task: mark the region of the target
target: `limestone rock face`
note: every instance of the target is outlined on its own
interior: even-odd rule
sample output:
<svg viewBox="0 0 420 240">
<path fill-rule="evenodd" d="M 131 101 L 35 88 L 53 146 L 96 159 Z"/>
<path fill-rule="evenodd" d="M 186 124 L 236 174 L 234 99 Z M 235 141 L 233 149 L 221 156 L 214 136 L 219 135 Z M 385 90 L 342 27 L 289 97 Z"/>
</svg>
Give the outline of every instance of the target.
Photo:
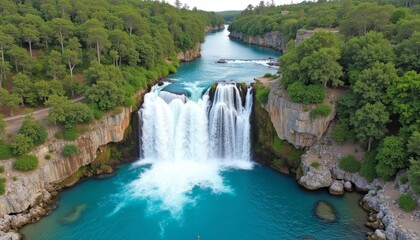
<svg viewBox="0 0 420 240">
<path fill-rule="evenodd" d="M 40 146 L 30 153 L 39 157 L 40 161 L 40 167 L 33 171 L 24 174 L 16 173 L 18 176 L 15 181 L 11 179 L 7 180 L 6 193 L 0 197 L 0 214 L 6 214 L 23 212 L 41 196 L 43 195 L 43 189 L 50 183 L 54 183 L 59 182 L 72 175 L 81 167 L 89 164 L 95 160 L 96 156 L 96 151 L 99 147 L 107 144 L 111 142 L 118 142 L 123 140 L 125 130 L 129 127 L 131 108 L 123 108 L 122 113 L 112 116 L 106 116 L 100 121 L 91 126 L 93 130 L 86 133 L 73 142 L 78 148 L 78 152 L 70 158 L 64 158 L 61 154 L 63 146 L 71 142 L 60 140 L 55 140 Z M 45 155 L 51 153 L 52 151 L 56 153 L 54 159 L 47 161 L 43 161 Z M 7 164 L 11 165 L 11 161 Z"/>
<path fill-rule="evenodd" d="M 353 173 L 347 172 L 341 169 L 337 166 L 332 167 L 332 174 L 336 179 L 340 179 L 352 182 L 355 186 L 357 190 L 364 191 L 368 191 L 374 189 L 375 189 L 375 187 L 379 185 L 383 185 L 383 182 L 378 179 L 376 179 L 372 182 L 371 183 L 367 182 L 367 180 L 358 173 Z"/>
<path fill-rule="evenodd" d="M 303 172 L 303 176 L 299 179 L 298 183 L 308 190 L 316 190 L 322 188 L 329 187 L 332 183 L 333 182 L 331 174 L 329 170 L 329 169 L 322 165 L 320 167 L 316 168 L 310 165 L 309 161 L 306 161 L 309 159 L 304 155 L 302 156 L 301 167 Z"/>
<path fill-rule="evenodd" d="M 182 62 L 190 62 L 197 59 L 197 58 L 201 57 L 201 52 L 200 43 L 197 43 L 193 49 L 190 49 L 183 52 L 178 53 L 177 58 Z"/>
<path fill-rule="evenodd" d="M 211 26 L 207 26 L 205 27 L 205 31 L 206 33 L 214 31 L 219 31 L 225 29 L 225 27 L 223 24 L 218 26 L 213 27 Z"/>
<path fill-rule="evenodd" d="M 273 48 L 279 50 L 283 50 L 283 45 L 285 45 L 285 37 L 279 32 L 275 31 L 264 34 L 266 35 L 260 36 L 247 36 L 244 34 L 240 32 L 234 32 L 234 31 L 229 34 L 230 39 L 231 38 L 239 39 L 247 43 L 256 45 L 260 46 Z"/>
<path fill-rule="evenodd" d="M 279 138 L 293 144 L 295 147 L 300 148 L 312 146 L 316 141 L 321 139 L 335 115 L 335 104 L 332 105 L 332 112 L 327 117 L 319 116 L 314 119 L 311 115 L 311 108 L 314 106 L 308 108 L 303 104 L 291 102 L 288 97 L 287 92 L 283 89 L 278 81 L 272 85 L 267 104 L 264 106 L 265 110 L 269 113 L 271 120 Z"/>
<path fill-rule="evenodd" d="M 344 193 L 344 186 L 342 182 L 336 180 L 335 179 L 331 185 L 330 185 L 329 189 L 329 193 L 333 195 L 343 195 Z"/>
</svg>

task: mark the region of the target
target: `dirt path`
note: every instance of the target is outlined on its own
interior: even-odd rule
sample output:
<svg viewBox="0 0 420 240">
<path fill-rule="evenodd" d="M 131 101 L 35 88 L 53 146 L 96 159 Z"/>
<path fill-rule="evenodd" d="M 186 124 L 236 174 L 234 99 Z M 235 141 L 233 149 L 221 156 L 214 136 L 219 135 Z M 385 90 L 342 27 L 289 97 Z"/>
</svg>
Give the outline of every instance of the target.
<svg viewBox="0 0 420 240">
<path fill-rule="evenodd" d="M 25 114 L 22 114 L 17 116 L 6 118 L 3 120 L 6 122 L 7 126 L 6 130 L 6 134 L 10 134 L 17 133 L 21 126 L 25 116 Z M 32 112 L 33 116 L 36 121 L 43 121 L 48 115 L 49 109 L 51 108 L 46 108 L 35 111 Z M 85 97 L 79 97 L 71 100 L 73 103 L 82 101 Z"/>
<path fill-rule="evenodd" d="M 274 79 L 263 77 L 257 77 L 253 79 L 263 84 L 263 86 L 268 87 L 270 86 L 277 81 L 279 81 L 279 79 Z"/>
</svg>

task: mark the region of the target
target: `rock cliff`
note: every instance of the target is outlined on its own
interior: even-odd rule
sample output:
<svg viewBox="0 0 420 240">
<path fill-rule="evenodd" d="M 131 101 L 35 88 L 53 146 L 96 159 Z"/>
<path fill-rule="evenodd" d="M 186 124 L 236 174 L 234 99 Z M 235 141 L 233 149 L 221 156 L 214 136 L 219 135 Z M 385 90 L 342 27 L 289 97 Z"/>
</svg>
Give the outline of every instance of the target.
<svg viewBox="0 0 420 240">
<path fill-rule="evenodd" d="M 332 113 L 326 117 L 320 116 L 313 118 L 310 111 L 312 107 L 290 101 L 286 92 L 277 80 L 275 83 L 271 85 L 271 89 L 267 103 L 264 107 L 269 114 L 272 122 L 279 138 L 283 140 L 286 140 L 298 148 L 308 147 L 314 144 L 317 140 L 321 139 L 335 115 L 335 100 L 333 100 L 332 109 Z"/>
<path fill-rule="evenodd" d="M 226 27 L 222 24 L 223 25 L 215 26 L 206 26 L 205 31 L 206 33 L 214 31 L 218 31 L 226 29 L 224 28 Z"/>
<path fill-rule="evenodd" d="M 76 140 L 72 142 L 61 140 L 53 140 L 35 149 L 30 153 L 39 157 L 40 161 L 40 165 L 38 169 L 24 174 L 11 170 L 12 161 L 10 159 L 6 165 L 9 180 L 8 178 L 6 189 L 6 194 L 0 196 L 0 214 L 7 214 L 23 212 L 41 196 L 43 190 L 50 183 L 54 183 L 59 182 L 72 175 L 81 167 L 89 164 L 95 160 L 97 149 L 102 146 L 112 142 L 118 142 L 124 139 L 124 131 L 128 128 L 130 121 L 131 108 L 122 108 L 121 113 L 114 115 L 107 115 L 101 120 L 90 126 L 92 130 L 81 136 Z M 76 144 L 79 152 L 70 158 L 63 157 L 61 153 L 63 146 L 70 143 Z M 44 156 L 48 154 L 52 155 L 52 160 L 44 160 Z"/>
<path fill-rule="evenodd" d="M 197 43 L 193 49 L 187 50 L 183 52 L 178 53 L 177 58 L 178 58 L 180 62 L 190 62 L 195 60 L 200 57 L 201 57 L 201 52 L 200 43 Z"/>
<path fill-rule="evenodd" d="M 283 46 L 286 44 L 285 39 L 285 37 L 279 32 L 275 31 L 267 33 L 262 36 L 247 36 L 244 34 L 240 32 L 234 32 L 234 31 L 229 34 L 230 39 L 231 38 L 239 39 L 247 43 L 256 45 L 260 46 L 273 48 L 279 50 L 283 50 Z"/>
</svg>

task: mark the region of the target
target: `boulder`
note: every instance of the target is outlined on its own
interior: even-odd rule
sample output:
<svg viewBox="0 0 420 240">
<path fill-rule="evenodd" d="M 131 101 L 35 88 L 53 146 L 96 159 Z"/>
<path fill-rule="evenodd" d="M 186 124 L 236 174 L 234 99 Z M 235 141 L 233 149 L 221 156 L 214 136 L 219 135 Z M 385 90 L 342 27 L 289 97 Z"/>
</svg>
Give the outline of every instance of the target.
<svg viewBox="0 0 420 240">
<path fill-rule="evenodd" d="M 330 185 L 329 189 L 329 193 L 333 195 L 343 195 L 344 193 L 344 187 L 342 182 L 336 180 L 335 179 L 331 185 Z"/>
<path fill-rule="evenodd" d="M 386 240 L 386 238 L 385 233 L 381 230 L 377 229 L 375 232 L 376 239 L 385 240 Z"/>
<path fill-rule="evenodd" d="M 344 184 L 344 189 L 349 192 L 352 192 L 353 190 L 353 186 L 351 182 L 350 181 L 346 181 Z"/>
<path fill-rule="evenodd" d="M 325 168 L 316 169 L 312 167 L 311 168 L 304 176 L 303 176 L 299 179 L 298 183 L 308 190 L 316 190 L 321 188 L 328 187 L 331 185 L 332 181 L 331 174 L 329 170 Z"/>
</svg>

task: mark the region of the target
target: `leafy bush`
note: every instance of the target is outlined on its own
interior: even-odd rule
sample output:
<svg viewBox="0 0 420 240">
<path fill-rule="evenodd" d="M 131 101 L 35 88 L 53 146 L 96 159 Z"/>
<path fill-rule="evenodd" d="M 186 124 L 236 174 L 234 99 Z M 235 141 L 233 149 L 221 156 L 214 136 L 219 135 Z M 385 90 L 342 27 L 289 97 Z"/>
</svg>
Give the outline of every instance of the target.
<svg viewBox="0 0 420 240">
<path fill-rule="evenodd" d="M 273 80 L 274 76 L 274 75 L 270 73 L 267 73 L 263 76 L 266 78 L 272 78 Z"/>
<path fill-rule="evenodd" d="M 340 159 L 339 163 L 339 167 L 345 171 L 352 173 L 355 173 L 359 171 L 361 167 L 361 163 L 357 160 L 351 155 L 350 155 Z"/>
<path fill-rule="evenodd" d="M 51 155 L 48 154 L 44 156 L 45 160 L 51 160 Z"/>
<path fill-rule="evenodd" d="M 30 155 L 25 155 L 17 158 L 15 162 L 13 164 L 13 169 L 20 171 L 30 171 L 36 169 L 38 166 L 38 159 L 36 156 Z"/>
<path fill-rule="evenodd" d="M 324 100 L 325 96 L 325 90 L 324 86 L 320 85 L 311 85 L 307 86 L 300 82 L 292 82 L 287 88 L 287 90 L 289 94 L 290 99 L 294 102 L 301 103 L 320 103 Z"/>
<path fill-rule="evenodd" d="M 0 173 L 4 173 L 5 169 L 4 166 L 0 166 Z"/>
<path fill-rule="evenodd" d="M 386 136 L 380 144 L 378 148 L 378 153 L 376 157 L 378 164 L 376 167 L 376 171 L 378 174 L 378 176 L 384 179 L 389 179 L 396 174 L 397 170 L 400 169 L 405 168 L 408 164 L 407 154 L 405 146 L 405 142 L 402 137 L 392 136 Z"/>
<path fill-rule="evenodd" d="M 11 149 L 13 154 L 18 156 L 21 155 L 25 154 L 29 152 L 34 148 L 34 144 L 32 139 L 29 137 L 25 135 L 21 134 L 17 134 L 15 139 L 11 145 Z"/>
<path fill-rule="evenodd" d="M 0 178 L 0 195 L 3 195 L 5 192 L 6 178 L 2 178 L 4 177 Z"/>
<path fill-rule="evenodd" d="M 332 130 L 331 129 L 330 136 L 338 143 L 343 143 L 347 141 L 350 142 L 354 142 L 355 140 L 355 136 L 354 132 L 350 129 L 347 123 L 343 121 L 339 121 Z"/>
<path fill-rule="evenodd" d="M 373 181 L 377 176 L 376 170 L 375 168 L 377 164 L 376 156 L 376 152 L 372 151 L 373 152 L 366 153 L 364 159 L 364 161 L 360 169 L 360 173 L 369 183 Z"/>
<path fill-rule="evenodd" d="M 59 135 L 58 138 L 61 138 L 65 140 L 72 141 L 76 140 L 78 138 L 78 134 L 77 130 L 75 126 L 73 126 L 69 128 L 64 128 L 62 132 L 62 136 Z"/>
<path fill-rule="evenodd" d="M 317 169 L 318 168 L 320 167 L 320 163 L 316 161 L 315 161 L 311 163 L 311 166 Z"/>
<path fill-rule="evenodd" d="M 268 102 L 268 98 L 270 91 L 270 89 L 268 88 L 262 87 L 264 86 L 259 86 L 257 89 L 256 97 L 258 102 L 262 104 L 266 104 Z"/>
<path fill-rule="evenodd" d="M 319 115 L 324 116 L 328 116 L 331 112 L 332 110 L 330 106 L 326 104 L 319 104 L 313 109 L 311 113 L 313 118 L 317 118 Z"/>
<path fill-rule="evenodd" d="M 397 200 L 399 207 L 405 211 L 406 212 L 410 212 L 415 209 L 415 208 L 417 204 L 416 200 L 415 200 L 408 195 L 402 194 L 404 195 L 400 195 Z"/>
<path fill-rule="evenodd" d="M 63 147 L 62 153 L 64 157 L 70 157 L 77 153 L 78 149 L 76 145 L 72 144 L 68 144 Z"/>
<path fill-rule="evenodd" d="M 2 141 L 0 139 L 0 160 L 2 160 L 9 159 L 13 157 L 12 150 L 10 146 L 11 145 L 6 144 Z"/>
<path fill-rule="evenodd" d="M 408 172 L 408 176 L 409 184 L 415 194 L 420 194 L 420 159 L 416 159 L 412 158 L 411 160 L 410 158 L 410 164 L 411 164 Z"/>
<path fill-rule="evenodd" d="M 19 132 L 19 133 L 28 137 L 31 139 L 34 145 L 39 145 L 45 143 L 45 142 L 47 138 L 47 133 L 45 127 L 40 124 L 33 119 L 31 115 L 27 116 L 24 120 L 22 126 Z"/>
<path fill-rule="evenodd" d="M 100 110 L 95 107 L 91 108 L 93 109 L 93 114 L 95 119 L 98 120 L 102 119 L 104 115 L 104 112 Z"/>
</svg>

